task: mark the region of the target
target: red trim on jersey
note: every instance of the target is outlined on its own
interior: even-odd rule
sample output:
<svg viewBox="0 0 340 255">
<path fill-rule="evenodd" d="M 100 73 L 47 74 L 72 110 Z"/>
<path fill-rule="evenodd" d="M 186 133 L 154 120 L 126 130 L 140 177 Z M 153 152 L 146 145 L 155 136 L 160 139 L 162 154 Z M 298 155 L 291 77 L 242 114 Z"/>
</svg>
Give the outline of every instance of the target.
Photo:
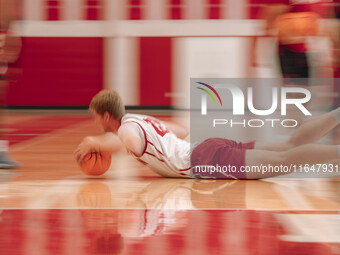
<svg viewBox="0 0 340 255">
<path fill-rule="evenodd" d="M 177 171 L 187 171 L 191 169 L 191 167 L 184 169 L 180 169 Z"/>
<path fill-rule="evenodd" d="M 129 122 L 133 122 L 139 125 L 139 126 L 143 131 L 145 139 L 145 146 L 143 152 L 143 154 L 139 157 L 144 156 L 142 155 L 146 152 L 147 146 L 148 143 L 154 147 L 157 151 L 159 153 L 164 156 L 164 154 L 158 149 L 156 147 L 153 143 L 147 140 L 147 138 L 146 133 L 144 129 L 141 125 L 141 124 L 135 121 L 131 121 Z"/>
<path fill-rule="evenodd" d="M 164 154 L 159 150 L 157 148 L 154 144 L 149 141 L 146 141 L 153 146 L 157 151 L 158 152 L 162 155 L 164 156 Z"/>
<path fill-rule="evenodd" d="M 145 144 L 143 152 L 141 156 L 138 157 L 142 157 L 146 151 L 148 142 L 145 130 L 144 129 L 138 122 L 134 121 L 130 121 L 130 122 L 134 122 L 135 123 L 142 129 L 144 136 L 145 140 Z"/>
<path fill-rule="evenodd" d="M 151 153 L 147 152 L 144 152 L 147 154 L 154 157 L 160 161 L 162 162 L 166 162 L 163 160 L 158 158 L 158 157 Z"/>
<path fill-rule="evenodd" d="M 129 122 L 133 122 L 137 124 L 142 130 L 144 134 L 145 142 L 145 146 L 143 152 L 143 153 L 140 157 L 142 157 L 145 153 L 156 158 L 157 159 L 162 162 L 165 163 L 165 161 L 159 158 L 155 155 L 146 151 L 147 147 L 147 144 L 149 144 L 153 146 L 160 154 L 164 156 L 164 154 L 160 151 L 158 150 L 154 144 L 147 140 L 147 138 L 146 133 L 144 129 L 141 125 L 141 124 L 135 121 L 127 121 Z M 187 171 L 191 169 L 191 167 L 190 167 L 186 169 L 180 169 L 177 171 Z M 180 173 L 179 173 L 180 175 L 187 176 L 186 174 Z M 138 160 L 140 158 L 138 157 L 137 157 Z M 139 160 L 143 162 L 145 161 Z"/>
</svg>

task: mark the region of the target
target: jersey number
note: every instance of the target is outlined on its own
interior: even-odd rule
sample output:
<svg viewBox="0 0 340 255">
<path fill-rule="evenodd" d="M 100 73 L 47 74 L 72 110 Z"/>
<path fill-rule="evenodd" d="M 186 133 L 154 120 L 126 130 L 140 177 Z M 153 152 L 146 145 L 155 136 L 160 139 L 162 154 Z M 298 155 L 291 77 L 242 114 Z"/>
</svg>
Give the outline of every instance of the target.
<svg viewBox="0 0 340 255">
<path fill-rule="evenodd" d="M 166 133 L 170 133 L 169 132 L 163 124 L 158 121 L 154 119 L 148 118 L 144 118 L 144 121 L 147 122 L 147 123 L 152 125 L 152 126 L 159 135 L 163 137 Z"/>
</svg>

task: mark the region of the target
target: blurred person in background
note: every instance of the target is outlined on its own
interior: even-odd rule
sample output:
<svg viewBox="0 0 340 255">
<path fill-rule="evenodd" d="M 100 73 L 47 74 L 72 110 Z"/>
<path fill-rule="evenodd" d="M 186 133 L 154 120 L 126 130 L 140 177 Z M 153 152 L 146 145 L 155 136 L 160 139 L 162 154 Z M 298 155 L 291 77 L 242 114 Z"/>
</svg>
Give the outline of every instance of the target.
<svg viewBox="0 0 340 255">
<path fill-rule="evenodd" d="M 19 12 L 18 9 L 20 5 L 16 5 L 19 3 L 18 0 L 0 0 L 0 103 L 1 107 L 0 112 L 0 169 L 5 169 L 18 167 L 20 163 L 18 163 L 11 158 L 8 153 L 9 142 L 5 138 L 6 136 L 4 132 L 4 125 L 3 121 L 6 93 L 6 89 L 12 78 L 13 80 L 13 72 L 9 71 L 9 66 L 14 63 L 18 60 L 21 47 L 21 39 L 12 32 L 11 31 L 11 26 L 14 21 L 19 18 L 18 16 Z"/>
<path fill-rule="evenodd" d="M 338 7 L 335 14 L 335 19 L 336 17 L 334 24 L 331 28 L 330 32 L 332 40 L 334 47 L 333 46 L 334 52 L 334 59 L 333 63 L 334 69 L 334 75 L 335 79 L 334 88 L 336 95 L 334 102 L 334 108 L 335 108 L 340 105 L 340 54 L 340 7 Z"/>
<path fill-rule="evenodd" d="M 303 86 L 307 86 L 309 81 L 305 78 L 311 78 L 311 71 L 310 64 L 308 60 L 308 54 L 307 37 L 320 35 L 320 19 L 327 16 L 328 17 L 330 13 L 326 0 L 284 0 L 282 1 L 274 0 L 262 9 L 261 16 L 265 21 L 265 35 L 277 35 L 278 43 L 278 48 L 277 50 L 279 58 L 280 69 L 283 79 L 284 77 L 284 86 L 294 86 L 298 85 Z"/>
</svg>

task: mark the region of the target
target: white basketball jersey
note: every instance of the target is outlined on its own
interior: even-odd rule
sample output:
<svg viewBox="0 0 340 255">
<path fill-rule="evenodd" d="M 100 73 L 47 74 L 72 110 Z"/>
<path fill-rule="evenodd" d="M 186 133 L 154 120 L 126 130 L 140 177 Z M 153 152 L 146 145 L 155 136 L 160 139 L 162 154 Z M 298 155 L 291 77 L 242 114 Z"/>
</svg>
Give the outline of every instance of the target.
<svg viewBox="0 0 340 255">
<path fill-rule="evenodd" d="M 145 140 L 145 147 L 142 156 L 136 158 L 143 163 L 149 166 L 153 171 L 162 176 L 167 177 L 190 177 L 190 143 L 181 139 L 177 138 L 177 136 L 168 130 L 162 122 L 150 116 L 134 114 L 127 114 L 122 117 L 121 124 L 122 126 L 127 123 L 136 123 L 138 126 Z"/>
</svg>

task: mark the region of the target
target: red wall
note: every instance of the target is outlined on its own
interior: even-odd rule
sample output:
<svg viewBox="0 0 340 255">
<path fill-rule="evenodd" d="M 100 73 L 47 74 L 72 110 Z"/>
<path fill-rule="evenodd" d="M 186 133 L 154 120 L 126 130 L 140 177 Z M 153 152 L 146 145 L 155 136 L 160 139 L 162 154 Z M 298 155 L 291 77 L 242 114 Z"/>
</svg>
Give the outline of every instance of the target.
<svg viewBox="0 0 340 255">
<path fill-rule="evenodd" d="M 171 100 L 169 97 L 165 97 L 165 93 L 171 92 L 172 76 L 172 38 L 168 37 L 141 37 L 140 40 L 140 105 L 157 106 L 167 106 L 171 105 Z"/>
<path fill-rule="evenodd" d="M 23 49 L 20 57 L 19 64 L 22 68 L 18 80 L 9 86 L 7 101 L 8 105 L 18 105 L 37 106 L 41 105 L 52 106 L 71 106 L 88 105 L 93 95 L 103 88 L 103 38 L 73 38 L 69 37 L 59 38 L 30 37 L 32 38 L 23 38 Z"/>
</svg>

